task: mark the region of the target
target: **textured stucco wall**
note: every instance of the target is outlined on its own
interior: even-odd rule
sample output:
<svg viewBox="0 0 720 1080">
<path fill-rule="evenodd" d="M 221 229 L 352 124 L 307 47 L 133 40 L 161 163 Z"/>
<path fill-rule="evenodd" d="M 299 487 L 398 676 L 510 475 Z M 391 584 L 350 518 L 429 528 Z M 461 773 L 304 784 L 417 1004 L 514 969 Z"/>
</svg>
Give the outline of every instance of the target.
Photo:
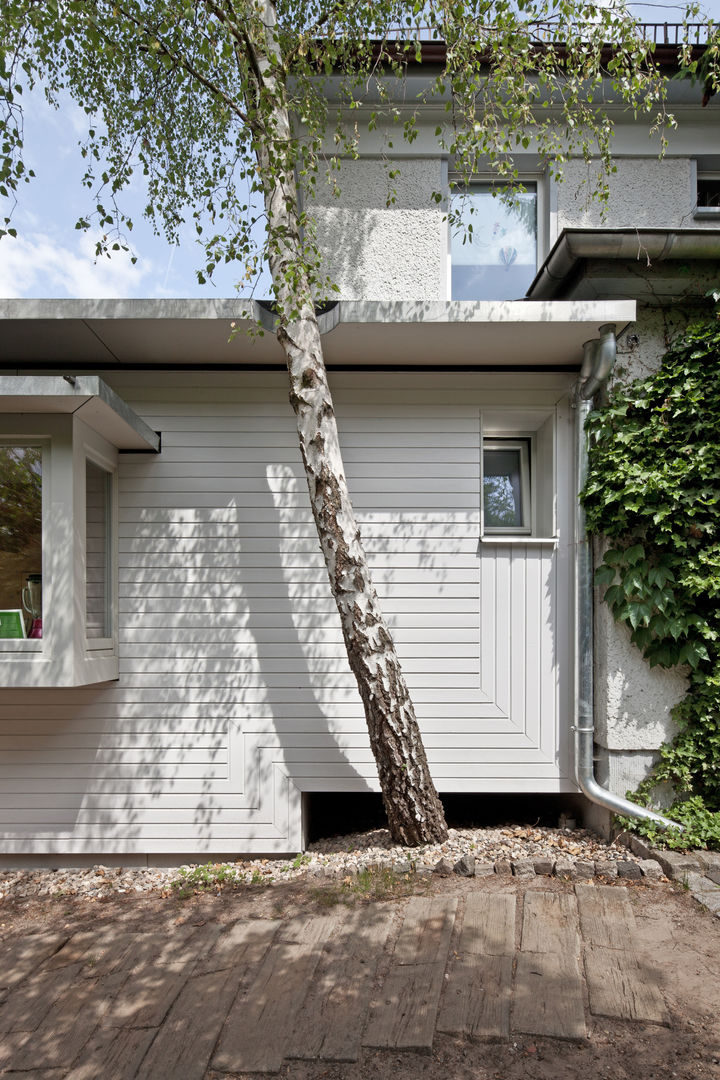
<svg viewBox="0 0 720 1080">
<path fill-rule="evenodd" d="M 684 696 L 686 685 L 685 673 L 680 669 L 650 668 L 630 639 L 627 628 L 617 625 L 602 598 L 602 590 L 596 590 L 595 607 L 595 705 L 596 743 L 606 750 L 598 765 L 598 775 L 611 789 L 621 794 L 634 787 L 647 775 L 655 759 L 655 751 L 674 734 L 674 725 L 670 715 L 672 709 Z M 615 377 L 627 381 L 647 375 L 658 367 L 670 340 L 687 323 L 687 313 L 640 308 L 636 322 L 619 342 Z M 597 564 L 601 557 L 601 545 L 596 541 L 595 559 Z"/>
<path fill-rule="evenodd" d="M 377 300 L 444 300 L 448 298 L 447 228 L 443 209 L 430 200 L 432 193 L 443 189 L 443 164 L 438 157 L 398 161 L 366 160 L 344 162 L 337 173 L 333 172 L 327 183 L 319 183 L 311 209 L 316 222 L 318 245 L 325 254 L 325 268 L 339 289 L 338 298 Z M 332 180 L 338 183 L 339 196 L 333 195 Z M 399 175 L 391 180 L 389 170 L 399 169 Z M 395 201 L 387 205 L 391 192 Z"/>
<path fill-rule="evenodd" d="M 688 158 L 658 160 L 654 158 L 634 158 L 616 160 L 617 172 L 609 177 L 610 197 L 604 221 L 600 203 L 589 196 L 597 182 L 598 162 L 570 161 L 565 168 L 565 176 L 557 191 L 557 232 L 567 227 L 694 227 L 693 213 L 696 197 L 692 164 Z"/>
</svg>

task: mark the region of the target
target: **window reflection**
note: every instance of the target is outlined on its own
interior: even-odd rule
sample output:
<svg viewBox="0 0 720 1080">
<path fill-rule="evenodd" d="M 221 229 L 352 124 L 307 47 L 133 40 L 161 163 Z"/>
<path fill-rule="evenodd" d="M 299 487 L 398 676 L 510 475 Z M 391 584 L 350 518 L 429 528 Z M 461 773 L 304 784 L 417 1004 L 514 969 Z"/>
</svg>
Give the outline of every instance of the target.
<svg viewBox="0 0 720 1080">
<path fill-rule="evenodd" d="M 489 531 L 501 531 L 520 532 L 529 531 L 530 518 L 529 495 L 529 445 L 526 439 L 512 441 L 499 439 L 484 442 L 483 463 L 483 498 L 484 528 Z"/>
<path fill-rule="evenodd" d="M 86 463 L 86 634 L 88 638 L 106 638 L 111 636 L 110 547 L 110 516 L 112 477 L 110 473 L 89 459 Z"/>
<path fill-rule="evenodd" d="M 42 637 L 42 450 L 41 446 L 1 444 L 0 449 L 0 637 Z"/>
<path fill-rule="evenodd" d="M 527 191 L 516 193 L 511 204 L 500 198 L 500 189 L 489 183 L 476 184 L 452 197 L 452 212 L 461 216 L 458 224 L 453 226 L 451 240 L 452 300 L 511 300 L 523 297 L 536 274 L 537 266 L 537 190 L 534 184 L 526 184 Z"/>
</svg>

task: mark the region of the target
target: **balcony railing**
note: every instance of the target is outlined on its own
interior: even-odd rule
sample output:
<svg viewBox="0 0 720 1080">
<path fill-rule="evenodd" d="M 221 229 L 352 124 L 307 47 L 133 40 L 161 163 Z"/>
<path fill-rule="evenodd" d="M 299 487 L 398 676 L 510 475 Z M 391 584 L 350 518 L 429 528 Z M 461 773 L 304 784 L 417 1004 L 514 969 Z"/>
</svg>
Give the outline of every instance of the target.
<svg viewBox="0 0 720 1080">
<path fill-rule="evenodd" d="M 700 23 L 676 23 L 660 22 L 646 23 L 637 23 L 638 37 L 642 40 L 650 41 L 659 46 L 706 45 L 711 36 L 718 32 L 718 25 L 706 22 Z M 410 39 L 425 42 L 441 42 L 441 38 L 436 28 L 422 27 L 411 29 L 399 27 L 389 30 L 388 37 L 392 40 L 402 41 Z M 564 25 L 557 23 L 531 23 L 534 37 L 542 44 L 562 44 L 566 38 L 566 31 Z"/>
</svg>

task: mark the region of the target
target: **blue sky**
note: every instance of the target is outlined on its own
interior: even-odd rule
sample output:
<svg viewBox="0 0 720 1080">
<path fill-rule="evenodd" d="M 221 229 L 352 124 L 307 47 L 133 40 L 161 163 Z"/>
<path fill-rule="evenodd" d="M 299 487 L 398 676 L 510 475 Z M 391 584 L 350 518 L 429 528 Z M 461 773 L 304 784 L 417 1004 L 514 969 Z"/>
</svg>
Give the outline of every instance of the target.
<svg viewBox="0 0 720 1080">
<path fill-rule="evenodd" d="M 79 184 L 84 167 L 77 147 L 85 120 L 84 114 L 71 105 L 57 112 L 49 107 L 41 97 L 27 96 L 25 121 L 26 165 L 36 171 L 37 179 L 23 188 L 12 220 L 19 236 L 0 239 L 0 298 L 39 297 L 229 297 L 237 294 L 237 275 L 232 268 L 219 268 L 213 284 L 199 285 L 194 272 L 201 263 L 201 252 L 195 241 L 194 230 L 188 230 L 180 247 L 171 247 L 161 238 L 154 235 L 142 218 L 143 191 L 123 202 L 136 224 L 131 237 L 136 265 L 123 253 L 97 260 L 94 253 L 94 234 L 74 230 L 75 220 L 89 210 L 89 192 Z M 683 5 L 658 2 L 629 4 L 637 17 L 646 22 L 680 21 Z M 703 0 L 703 10 L 720 22 L 720 0 Z M 268 294 L 267 277 L 261 281 L 255 295 L 261 297 Z"/>
</svg>

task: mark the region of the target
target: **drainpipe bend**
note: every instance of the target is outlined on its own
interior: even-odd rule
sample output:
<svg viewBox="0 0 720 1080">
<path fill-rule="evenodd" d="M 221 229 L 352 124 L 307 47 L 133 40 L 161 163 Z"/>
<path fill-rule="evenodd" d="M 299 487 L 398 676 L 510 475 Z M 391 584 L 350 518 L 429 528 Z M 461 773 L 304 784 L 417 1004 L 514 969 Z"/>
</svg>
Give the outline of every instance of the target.
<svg viewBox="0 0 720 1080">
<path fill-rule="evenodd" d="M 575 512 L 575 694 L 576 717 L 573 728 L 575 739 L 575 779 L 580 789 L 591 801 L 608 809 L 614 813 L 654 822 L 664 828 L 684 829 L 681 825 L 647 808 L 634 803 L 601 786 L 594 774 L 594 712 L 593 571 L 590 544 L 587 534 L 584 509 L 578 497 Z M 576 412 L 576 489 L 578 493 L 585 487 L 588 460 L 585 423 L 592 406 L 592 397 L 604 384 L 614 365 L 616 354 L 615 325 L 600 326 L 600 337 L 585 344 L 583 362 L 573 401 Z"/>
</svg>

